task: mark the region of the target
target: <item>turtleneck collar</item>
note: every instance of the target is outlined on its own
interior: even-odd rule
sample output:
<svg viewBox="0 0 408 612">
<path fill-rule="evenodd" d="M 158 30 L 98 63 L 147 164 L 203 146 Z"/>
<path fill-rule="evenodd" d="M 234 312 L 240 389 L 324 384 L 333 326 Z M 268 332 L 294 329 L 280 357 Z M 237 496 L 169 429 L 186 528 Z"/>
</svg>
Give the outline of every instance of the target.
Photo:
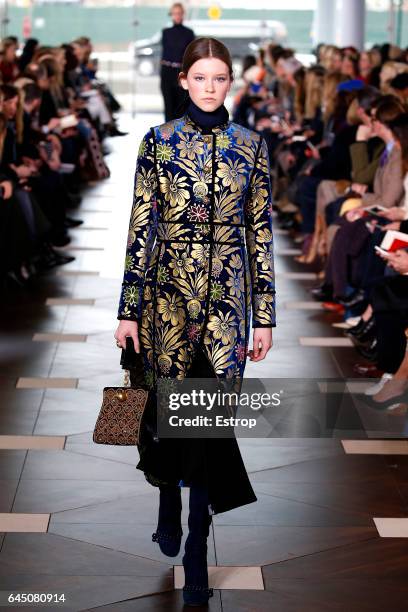
<svg viewBox="0 0 408 612">
<path fill-rule="evenodd" d="M 211 133 L 213 128 L 222 126 L 228 123 L 229 119 L 229 114 L 225 106 L 222 105 L 213 111 L 208 112 L 201 109 L 191 100 L 190 101 L 186 113 L 195 124 L 200 128 L 203 133 Z"/>
</svg>

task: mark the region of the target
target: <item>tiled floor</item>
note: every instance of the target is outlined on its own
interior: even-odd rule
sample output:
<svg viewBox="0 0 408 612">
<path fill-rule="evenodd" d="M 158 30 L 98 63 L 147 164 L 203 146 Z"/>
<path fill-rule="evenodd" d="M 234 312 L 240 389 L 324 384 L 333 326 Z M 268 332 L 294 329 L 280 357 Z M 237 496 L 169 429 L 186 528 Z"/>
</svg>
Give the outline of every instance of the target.
<svg viewBox="0 0 408 612">
<path fill-rule="evenodd" d="M 85 220 L 80 230 L 72 230 L 75 261 L 41 278 L 31 292 L 17 292 L 1 302 L 3 351 L 0 393 L 0 590 L 65 593 L 67 602 L 59 608 L 71 611 L 96 610 L 117 612 L 182 610 L 182 553 L 173 559 L 163 556 L 150 537 L 156 526 L 158 495 L 135 467 L 138 457 L 135 447 L 115 447 L 93 444 L 92 433 L 104 386 L 122 384 L 119 354 L 113 339 L 129 215 L 137 143 L 147 127 L 161 121 L 159 116 L 139 116 L 128 137 L 112 141 L 108 161 L 113 177 L 87 190 L 80 210 L 72 214 Z M 353 439 L 353 430 L 339 430 L 336 438 L 318 437 L 312 426 L 304 436 L 297 412 L 274 422 L 276 438 L 241 438 L 240 447 L 258 502 L 213 517 L 208 554 L 210 581 L 215 590 L 208 609 L 226 612 L 330 612 L 335 610 L 353 612 L 405 611 L 407 599 L 408 443 L 404 440 Z M 284 230 L 275 231 L 278 308 L 278 326 L 274 331 L 274 347 L 265 362 L 247 364 L 246 376 L 311 381 L 329 377 L 331 384 L 321 383 L 320 393 L 336 393 L 335 382 L 351 376 L 356 355 L 340 329 L 331 326 L 341 319 L 312 302 L 306 289 L 316 281 L 316 273 L 293 260 L 297 250 Z M 374 426 L 359 406 L 357 416 L 367 427 L 367 439 L 372 431 L 391 431 L 393 424 L 403 428 L 401 417 L 375 414 Z M 183 490 L 183 530 L 187 530 L 188 490 Z M 50 610 L 38 605 L 23 610 Z"/>
</svg>

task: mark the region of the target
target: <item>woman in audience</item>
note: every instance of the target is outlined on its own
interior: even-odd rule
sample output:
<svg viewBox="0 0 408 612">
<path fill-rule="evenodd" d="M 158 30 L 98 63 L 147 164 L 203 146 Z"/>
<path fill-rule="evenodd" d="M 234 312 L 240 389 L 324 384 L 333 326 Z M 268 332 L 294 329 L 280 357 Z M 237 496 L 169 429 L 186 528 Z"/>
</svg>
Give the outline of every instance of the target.
<svg viewBox="0 0 408 612">
<path fill-rule="evenodd" d="M 326 283 L 314 291 L 316 299 L 336 299 L 335 303 L 325 305 L 349 313 L 362 313 L 360 324 L 346 332 L 353 338 L 360 354 L 374 361 L 390 376 L 400 370 L 405 347 L 404 329 L 408 324 L 404 317 L 404 300 L 399 298 L 401 286 L 407 291 L 403 265 L 408 256 L 401 252 L 388 260 L 388 265 L 375 254 L 374 247 L 380 244 L 386 229 L 406 231 L 405 220 L 408 215 L 404 183 L 406 169 L 401 174 L 401 157 L 405 164 L 403 124 L 407 117 L 405 77 L 408 72 L 407 58 L 400 53 L 397 64 L 390 56 L 390 47 L 386 45 L 359 54 L 355 49 L 321 45 L 319 49 L 320 73 L 315 72 L 316 68 L 301 68 L 288 79 L 285 68 L 287 60 L 292 57 L 291 51 L 277 46 L 268 49 L 271 66 L 275 74 L 272 89 L 275 97 L 262 106 L 254 100 L 249 107 L 249 114 L 255 117 L 255 125 L 268 143 L 278 216 L 283 227 L 292 230 L 296 242 L 303 242 L 303 263 L 316 262 L 316 254 L 328 255 L 326 266 Z M 313 112 L 308 111 L 308 82 L 315 80 Z M 294 114 L 287 118 L 287 86 L 291 82 Z M 324 122 L 323 134 L 311 129 L 311 116 Z M 365 208 L 379 207 L 376 215 L 368 213 Z M 383 330 L 377 334 L 376 313 Z M 399 97 L 388 95 L 392 87 Z M 313 240 L 312 235 L 320 235 L 320 240 Z M 319 248 L 311 249 L 312 240 Z M 271 79 L 267 72 L 265 82 Z"/>
<path fill-rule="evenodd" d="M 101 139 L 98 135 L 100 121 L 86 112 L 86 103 L 82 103 L 79 97 L 80 92 L 65 81 L 67 55 L 65 47 L 39 47 L 36 39 L 28 39 L 18 62 L 16 58 L 17 38 L 9 37 L 2 41 L 0 73 L 3 83 L 0 87 L 1 104 L 0 113 L 0 246 L 0 282 L 8 290 L 15 286 L 22 287 L 33 281 L 37 275 L 57 265 L 68 263 L 75 258 L 55 251 L 53 245 L 63 246 L 71 240 L 67 230 L 78 225 L 83 221 L 66 216 L 67 209 L 78 205 L 81 200 L 79 193 L 80 184 L 90 176 L 93 180 L 109 175 L 102 156 Z M 64 116 L 70 114 L 69 127 L 65 127 Z M 67 163 L 73 168 L 68 170 Z"/>
</svg>

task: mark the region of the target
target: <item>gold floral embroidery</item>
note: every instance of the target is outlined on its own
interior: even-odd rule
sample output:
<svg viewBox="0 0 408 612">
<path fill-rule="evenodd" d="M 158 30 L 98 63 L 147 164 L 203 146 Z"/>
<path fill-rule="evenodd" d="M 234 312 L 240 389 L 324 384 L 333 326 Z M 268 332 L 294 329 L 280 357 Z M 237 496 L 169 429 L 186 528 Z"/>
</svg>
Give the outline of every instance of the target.
<svg viewBox="0 0 408 612">
<path fill-rule="evenodd" d="M 169 202 L 171 206 L 175 207 L 179 206 L 183 208 L 189 195 L 189 191 L 185 188 L 188 186 L 186 179 L 178 173 L 174 176 L 168 171 L 166 177 L 160 177 L 160 183 L 165 199 Z"/>
<path fill-rule="evenodd" d="M 218 310 L 219 314 L 218 315 L 210 314 L 208 325 L 207 324 L 208 329 L 214 332 L 214 338 L 221 341 L 223 345 L 230 345 L 234 341 L 236 334 L 235 319 L 233 313 L 229 313 L 225 314 Z"/>
<path fill-rule="evenodd" d="M 232 192 L 236 192 L 241 188 L 245 181 L 245 177 L 244 172 L 245 168 L 244 164 L 238 160 L 234 160 L 230 159 L 227 163 L 221 162 L 219 164 L 219 169 L 217 170 L 217 174 L 221 179 L 224 185 L 230 188 Z"/>
<path fill-rule="evenodd" d="M 180 133 L 180 142 L 176 145 L 180 152 L 181 159 L 186 157 L 191 160 L 195 159 L 197 155 L 201 155 L 204 151 L 203 145 L 196 135 L 191 138 L 186 134 Z"/>
</svg>

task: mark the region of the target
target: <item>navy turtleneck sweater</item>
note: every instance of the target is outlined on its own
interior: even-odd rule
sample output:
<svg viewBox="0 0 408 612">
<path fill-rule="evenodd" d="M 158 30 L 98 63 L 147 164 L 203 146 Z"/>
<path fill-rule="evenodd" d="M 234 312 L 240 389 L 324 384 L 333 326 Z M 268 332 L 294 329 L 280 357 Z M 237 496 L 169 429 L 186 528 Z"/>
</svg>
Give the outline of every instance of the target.
<svg viewBox="0 0 408 612">
<path fill-rule="evenodd" d="M 205 111 L 201 109 L 191 100 L 190 101 L 186 113 L 193 121 L 197 125 L 201 128 L 203 133 L 211 133 L 213 128 L 227 123 L 229 119 L 229 114 L 225 106 L 222 105 L 213 111 Z"/>
</svg>

